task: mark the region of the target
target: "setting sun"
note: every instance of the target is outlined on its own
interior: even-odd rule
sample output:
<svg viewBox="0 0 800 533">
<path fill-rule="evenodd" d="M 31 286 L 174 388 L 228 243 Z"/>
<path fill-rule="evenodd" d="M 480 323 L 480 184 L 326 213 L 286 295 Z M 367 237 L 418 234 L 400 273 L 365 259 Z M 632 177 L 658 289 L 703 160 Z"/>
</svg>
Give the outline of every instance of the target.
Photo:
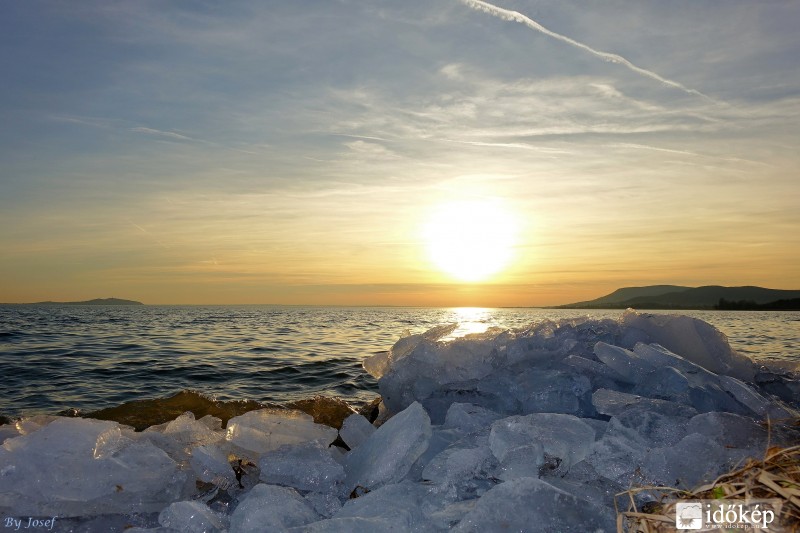
<svg viewBox="0 0 800 533">
<path fill-rule="evenodd" d="M 507 266 L 512 256 L 516 226 L 513 216 L 498 202 L 488 200 L 452 202 L 440 205 L 430 217 L 424 229 L 424 237 L 430 259 L 441 270 L 456 279 L 468 282 L 482 281 L 497 273 Z"/>
</svg>

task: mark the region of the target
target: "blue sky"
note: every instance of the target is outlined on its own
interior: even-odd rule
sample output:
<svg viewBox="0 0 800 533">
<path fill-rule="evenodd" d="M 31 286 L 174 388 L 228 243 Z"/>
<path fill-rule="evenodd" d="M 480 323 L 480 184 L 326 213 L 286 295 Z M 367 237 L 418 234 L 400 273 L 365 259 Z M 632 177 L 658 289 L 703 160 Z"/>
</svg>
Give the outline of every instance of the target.
<svg viewBox="0 0 800 533">
<path fill-rule="evenodd" d="M 0 241 L 3 250 L 1 302 L 117 296 L 157 303 L 398 303 L 504 305 L 542 305 L 596 297 L 619 286 L 656 283 L 800 286 L 798 144 L 800 137 L 800 3 L 772 1 L 582 2 L 344 1 L 314 2 L 5 2 L 0 8 Z M 444 201 L 487 197 L 502 202 L 518 221 L 515 260 L 497 277 L 451 301 L 453 281 L 426 258 L 419 230 Z"/>
</svg>

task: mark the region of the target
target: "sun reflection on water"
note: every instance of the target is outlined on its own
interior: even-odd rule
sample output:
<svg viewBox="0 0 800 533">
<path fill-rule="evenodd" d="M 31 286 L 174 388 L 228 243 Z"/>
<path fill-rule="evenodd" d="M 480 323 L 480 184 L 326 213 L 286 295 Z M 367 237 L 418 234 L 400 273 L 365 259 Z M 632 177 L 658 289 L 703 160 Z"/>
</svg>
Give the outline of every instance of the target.
<svg viewBox="0 0 800 533">
<path fill-rule="evenodd" d="M 496 310 L 488 308 L 472 307 L 460 307 L 448 309 L 447 322 L 459 323 L 457 328 L 449 335 L 441 340 L 449 340 L 467 335 L 483 333 L 492 327 L 498 326 L 499 322 L 497 321 Z"/>
</svg>

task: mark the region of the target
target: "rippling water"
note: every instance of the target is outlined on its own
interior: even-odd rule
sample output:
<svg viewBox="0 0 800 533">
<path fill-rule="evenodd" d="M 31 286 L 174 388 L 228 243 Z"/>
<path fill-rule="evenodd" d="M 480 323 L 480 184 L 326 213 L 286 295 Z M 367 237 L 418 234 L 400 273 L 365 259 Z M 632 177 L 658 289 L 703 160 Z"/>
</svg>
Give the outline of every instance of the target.
<svg viewBox="0 0 800 533">
<path fill-rule="evenodd" d="M 133 400 L 166 396 L 187 388 L 221 400 L 248 399 L 263 402 L 286 402 L 318 394 L 339 396 L 358 404 L 372 399 L 378 390 L 374 379 L 363 371 L 360 363 L 365 356 L 387 350 L 406 330 L 416 334 L 440 323 L 460 322 L 456 335 L 483 330 L 490 326 L 520 327 L 539 320 L 582 316 L 617 317 L 621 311 L 587 311 L 528 309 L 362 308 L 247 306 L 0 306 L 0 414 L 15 416 L 57 412 L 71 407 L 85 411 L 113 406 Z M 800 361 L 800 312 L 688 312 L 722 329 L 736 349 L 754 358 L 779 358 Z"/>
</svg>

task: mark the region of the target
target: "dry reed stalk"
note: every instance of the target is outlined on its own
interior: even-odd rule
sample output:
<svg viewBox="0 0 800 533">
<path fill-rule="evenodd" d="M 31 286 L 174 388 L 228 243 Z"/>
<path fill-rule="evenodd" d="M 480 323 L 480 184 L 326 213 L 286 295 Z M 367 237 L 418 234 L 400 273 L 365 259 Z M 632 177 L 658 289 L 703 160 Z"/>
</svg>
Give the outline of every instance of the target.
<svg viewBox="0 0 800 533">
<path fill-rule="evenodd" d="M 617 533 L 662 533 L 680 531 L 675 529 L 675 501 L 697 500 L 761 500 L 765 499 L 780 500 L 780 505 L 776 506 L 775 528 L 769 531 L 800 532 L 800 445 L 783 448 L 774 446 L 768 448 L 763 459 L 748 459 L 744 465 L 720 476 L 713 482 L 688 491 L 669 487 L 645 486 L 632 488 L 615 496 L 615 506 L 617 513 Z M 634 495 L 650 491 L 660 495 L 656 502 L 649 502 L 640 509 L 636 505 Z M 627 500 L 627 509 L 621 512 L 617 503 L 618 496 Z"/>
</svg>

